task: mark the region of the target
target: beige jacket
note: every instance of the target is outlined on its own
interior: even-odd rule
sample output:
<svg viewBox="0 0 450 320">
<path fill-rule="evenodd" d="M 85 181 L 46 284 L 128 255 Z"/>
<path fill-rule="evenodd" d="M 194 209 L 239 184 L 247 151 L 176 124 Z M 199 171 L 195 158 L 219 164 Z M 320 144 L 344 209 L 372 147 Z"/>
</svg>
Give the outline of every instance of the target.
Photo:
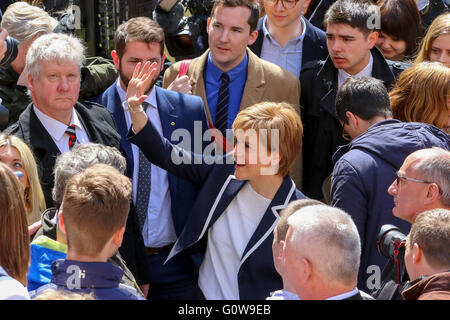
<svg viewBox="0 0 450 320">
<path fill-rule="evenodd" d="M 300 83 L 298 78 L 291 73 L 274 64 L 259 58 L 249 49 L 247 49 L 248 63 L 247 79 L 241 102 L 240 110 L 255 104 L 266 101 L 277 102 L 285 102 L 295 106 L 300 113 L 299 100 L 300 102 Z M 205 105 L 208 121 L 211 117 L 206 96 L 204 75 L 204 68 L 206 64 L 210 50 L 208 49 L 205 53 L 191 61 L 187 74 L 191 81 L 193 94 L 201 97 Z M 165 71 L 163 82 L 163 88 L 167 88 L 176 78 L 180 69 L 181 61 L 173 64 L 170 68 Z M 300 153 L 295 162 L 291 171 L 291 176 L 299 190 L 301 187 L 301 174 L 302 158 Z"/>
</svg>

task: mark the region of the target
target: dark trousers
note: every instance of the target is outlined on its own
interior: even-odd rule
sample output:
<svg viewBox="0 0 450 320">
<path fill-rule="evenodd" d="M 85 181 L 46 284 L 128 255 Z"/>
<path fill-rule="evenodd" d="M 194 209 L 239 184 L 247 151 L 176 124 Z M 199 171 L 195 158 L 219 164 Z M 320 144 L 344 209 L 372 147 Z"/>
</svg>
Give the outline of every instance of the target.
<svg viewBox="0 0 450 320">
<path fill-rule="evenodd" d="M 164 263 L 167 257 L 170 252 L 171 248 L 167 248 L 156 254 L 147 256 L 147 260 L 149 268 L 149 278 L 150 286 L 147 299 L 152 300 L 199 300 L 203 295 L 198 285 L 198 269 L 189 255 L 183 252 L 179 253 L 165 264 Z"/>
</svg>

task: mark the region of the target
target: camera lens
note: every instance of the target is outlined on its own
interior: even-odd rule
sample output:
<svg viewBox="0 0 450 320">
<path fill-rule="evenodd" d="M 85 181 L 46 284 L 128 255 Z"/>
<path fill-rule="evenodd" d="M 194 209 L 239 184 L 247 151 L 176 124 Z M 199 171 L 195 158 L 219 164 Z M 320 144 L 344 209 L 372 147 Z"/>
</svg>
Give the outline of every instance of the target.
<svg viewBox="0 0 450 320">
<path fill-rule="evenodd" d="M 18 51 L 18 46 L 19 42 L 14 38 L 9 36 L 6 39 L 7 49 L 5 53 L 4 57 L 0 62 L 0 68 L 1 68 L 5 69 L 9 67 L 10 63 L 17 57 Z"/>
<path fill-rule="evenodd" d="M 401 232 L 399 228 L 393 225 L 388 224 L 382 226 L 377 238 L 377 246 L 379 253 L 383 256 L 387 258 L 394 257 L 395 246 L 394 245 L 395 243 L 399 244 L 405 240 L 406 236 Z"/>
</svg>

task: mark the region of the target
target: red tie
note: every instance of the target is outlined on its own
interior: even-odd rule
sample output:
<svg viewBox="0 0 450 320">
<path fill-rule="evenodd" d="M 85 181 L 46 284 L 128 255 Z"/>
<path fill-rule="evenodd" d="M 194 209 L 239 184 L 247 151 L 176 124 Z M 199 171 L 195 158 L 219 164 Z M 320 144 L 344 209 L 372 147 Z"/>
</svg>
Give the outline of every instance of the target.
<svg viewBox="0 0 450 320">
<path fill-rule="evenodd" d="M 67 127 L 66 131 L 65 132 L 69 137 L 69 141 L 68 146 L 69 144 L 69 149 L 73 149 L 72 148 L 76 143 L 77 139 L 76 138 L 75 126 L 74 124 L 72 125 Z"/>
</svg>

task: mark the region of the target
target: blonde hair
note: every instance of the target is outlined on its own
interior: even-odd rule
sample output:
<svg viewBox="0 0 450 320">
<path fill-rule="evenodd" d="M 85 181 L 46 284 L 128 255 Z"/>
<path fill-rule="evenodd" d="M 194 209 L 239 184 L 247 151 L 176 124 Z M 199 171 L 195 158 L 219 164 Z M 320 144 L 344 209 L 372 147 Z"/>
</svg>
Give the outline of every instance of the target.
<svg viewBox="0 0 450 320">
<path fill-rule="evenodd" d="M 15 38 L 20 42 L 26 41 L 41 35 L 51 33 L 58 24 L 57 20 L 51 17 L 46 11 L 41 8 L 34 6 L 22 1 L 11 4 L 4 13 L 1 22 L 1 27 L 6 29 L 8 31 L 9 35 Z"/>
<path fill-rule="evenodd" d="M 46 204 L 39 178 L 36 162 L 33 154 L 29 147 L 18 137 L 12 135 L 0 134 L 0 147 L 8 146 L 13 147 L 19 152 L 24 168 L 28 177 L 29 188 L 24 190 L 24 197 L 27 214 L 28 225 L 40 220 L 40 213 L 46 210 Z"/>
<path fill-rule="evenodd" d="M 25 206 L 22 194 L 22 187 L 19 181 L 12 171 L 3 163 L 0 163 L 0 264 L 10 276 L 20 282 L 25 286 L 27 285 L 27 274 L 30 255 L 29 250 L 29 238 Z"/>
<path fill-rule="evenodd" d="M 424 61 L 402 72 L 394 88 L 390 93 L 390 100 L 394 118 L 407 122 L 422 122 L 434 125 L 442 129 L 446 129 L 449 111 L 447 105 L 447 98 L 450 93 L 450 69 L 438 62 L 430 62 Z"/>
<path fill-rule="evenodd" d="M 430 61 L 431 46 L 435 39 L 442 35 L 446 34 L 450 34 L 450 13 L 446 13 L 437 17 L 432 23 L 429 27 L 427 31 L 425 36 L 422 41 L 416 58 L 414 62 L 416 64 L 425 61 Z"/>
<path fill-rule="evenodd" d="M 266 139 L 263 143 L 268 151 L 275 150 L 279 152 L 281 159 L 279 164 L 278 173 L 283 177 L 288 174 L 295 159 L 300 151 L 302 145 L 303 127 L 298 111 L 291 105 L 287 103 L 263 102 L 251 106 L 239 112 L 234 121 L 232 127 L 233 131 L 240 129 L 244 130 L 255 129 L 260 132 L 261 129 L 268 132 Z M 278 141 L 271 141 L 271 134 L 272 130 L 278 130 Z"/>
<path fill-rule="evenodd" d="M 78 293 L 72 292 L 65 290 L 47 289 L 34 298 L 34 300 L 95 300 L 95 298 L 93 292 L 89 293 Z"/>
</svg>

